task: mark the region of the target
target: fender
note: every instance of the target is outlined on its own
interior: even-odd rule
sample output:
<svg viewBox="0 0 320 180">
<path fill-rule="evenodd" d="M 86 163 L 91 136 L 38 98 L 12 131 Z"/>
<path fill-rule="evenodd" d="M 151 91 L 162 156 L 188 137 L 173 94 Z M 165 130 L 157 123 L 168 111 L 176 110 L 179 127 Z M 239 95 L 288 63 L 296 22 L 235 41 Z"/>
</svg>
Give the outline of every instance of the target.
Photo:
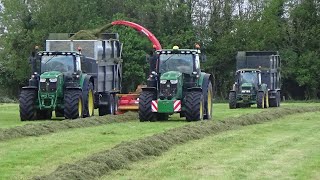
<svg viewBox="0 0 320 180">
<path fill-rule="evenodd" d="M 142 89 L 142 91 L 156 91 L 157 90 L 156 87 L 144 87 L 140 89 Z"/>
<path fill-rule="evenodd" d="M 35 86 L 24 86 L 26 87 L 22 87 L 22 89 L 28 89 L 37 90 L 39 88 Z"/>
<path fill-rule="evenodd" d="M 188 88 L 187 91 L 195 91 L 202 92 L 203 91 L 201 87 L 190 87 L 192 88 Z"/>
</svg>

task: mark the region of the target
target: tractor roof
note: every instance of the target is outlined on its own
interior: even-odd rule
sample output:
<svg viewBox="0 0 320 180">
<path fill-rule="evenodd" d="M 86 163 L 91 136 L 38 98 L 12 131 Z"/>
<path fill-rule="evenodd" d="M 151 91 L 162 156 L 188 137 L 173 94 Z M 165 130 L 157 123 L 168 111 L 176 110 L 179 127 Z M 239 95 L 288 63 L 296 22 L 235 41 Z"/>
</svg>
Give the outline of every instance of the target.
<svg viewBox="0 0 320 180">
<path fill-rule="evenodd" d="M 199 54 L 201 53 L 200 50 L 196 49 L 163 49 L 161 50 L 157 50 L 157 54 Z"/>
<path fill-rule="evenodd" d="M 75 51 L 40 51 L 39 50 L 38 55 L 81 55 L 79 52 Z"/>
<path fill-rule="evenodd" d="M 237 72 L 244 71 L 254 71 L 261 72 L 261 70 L 257 69 L 249 68 L 245 68 L 243 69 L 238 69 Z"/>
</svg>

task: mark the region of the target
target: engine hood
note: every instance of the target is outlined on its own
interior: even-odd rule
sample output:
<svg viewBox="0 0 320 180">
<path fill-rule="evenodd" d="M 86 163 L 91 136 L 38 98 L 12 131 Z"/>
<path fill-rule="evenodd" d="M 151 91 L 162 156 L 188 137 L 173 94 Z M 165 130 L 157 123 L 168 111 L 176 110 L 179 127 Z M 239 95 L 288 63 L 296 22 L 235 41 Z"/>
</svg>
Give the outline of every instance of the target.
<svg viewBox="0 0 320 180">
<path fill-rule="evenodd" d="M 180 76 L 181 78 L 182 73 L 178 71 L 169 71 L 164 73 L 163 73 L 160 78 L 160 80 L 177 80 Z"/>
<path fill-rule="evenodd" d="M 49 72 L 44 72 L 44 73 L 40 75 L 40 78 L 46 79 L 49 78 L 57 78 L 61 75 L 64 74 L 58 71 L 51 71 Z"/>
</svg>

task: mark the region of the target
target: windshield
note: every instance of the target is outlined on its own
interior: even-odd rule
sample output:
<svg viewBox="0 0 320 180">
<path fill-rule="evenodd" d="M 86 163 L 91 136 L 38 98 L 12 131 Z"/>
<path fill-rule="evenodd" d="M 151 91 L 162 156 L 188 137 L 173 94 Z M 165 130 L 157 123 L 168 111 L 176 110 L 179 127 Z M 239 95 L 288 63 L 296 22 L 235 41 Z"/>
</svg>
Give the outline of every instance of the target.
<svg viewBox="0 0 320 180">
<path fill-rule="evenodd" d="M 42 56 L 41 63 L 41 72 L 57 71 L 62 72 L 75 72 L 74 69 L 74 56 L 58 55 L 53 55 L 49 56 Z"/>
<path fill-rule="evenodd" d="M 240 82 L 241 84 L 246 83 L 250 83 L 257 84 L 258 82 L 258 77 L 257 73 L 253 71 L 248 71 L 250 72 L 241 72 L 240 75 Z"/>
<path fill-rule="evenodd" d="M 191 74 L 193 71 L 193 55 L 191 54 L 161 54 L 159 60 L 160 58 L 159 67 L 159 73 L 162 73 L 170 71 L 178 71 L 182 73 Z"/>
</svg>

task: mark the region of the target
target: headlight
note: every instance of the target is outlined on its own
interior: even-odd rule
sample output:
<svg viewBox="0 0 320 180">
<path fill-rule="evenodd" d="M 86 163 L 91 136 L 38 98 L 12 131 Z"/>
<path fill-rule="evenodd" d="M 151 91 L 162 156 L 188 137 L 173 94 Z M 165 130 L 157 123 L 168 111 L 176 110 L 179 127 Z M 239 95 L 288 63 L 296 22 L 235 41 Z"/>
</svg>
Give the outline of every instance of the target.
<svg viewBox="0 0 320 180">
<path fill-rule="evenodd" d="M 41 78 L 40 81 L 41 82 L 46 82 L 46 79 L 45 78 Z"/>
<path fill-rule="evenodd" d="M 51 82 L 57 82 L 57 78 L 53 78 L 48 80 Z"/>
<path fill-rule="evenodd" d="M 250 93 L 252 91 L 248 90 L 242 90 L 241 93 Z"/>
<path fill-rule="evenodd" d="M 170 80 L 170 83 L 173 84 L 177 84 L 178 82 L 178 80 Z"/>
<path fill-rule="evenodd" d="M 167 80 L 160 80 L 160 84 L 166 84 Z"/>
</svg>

